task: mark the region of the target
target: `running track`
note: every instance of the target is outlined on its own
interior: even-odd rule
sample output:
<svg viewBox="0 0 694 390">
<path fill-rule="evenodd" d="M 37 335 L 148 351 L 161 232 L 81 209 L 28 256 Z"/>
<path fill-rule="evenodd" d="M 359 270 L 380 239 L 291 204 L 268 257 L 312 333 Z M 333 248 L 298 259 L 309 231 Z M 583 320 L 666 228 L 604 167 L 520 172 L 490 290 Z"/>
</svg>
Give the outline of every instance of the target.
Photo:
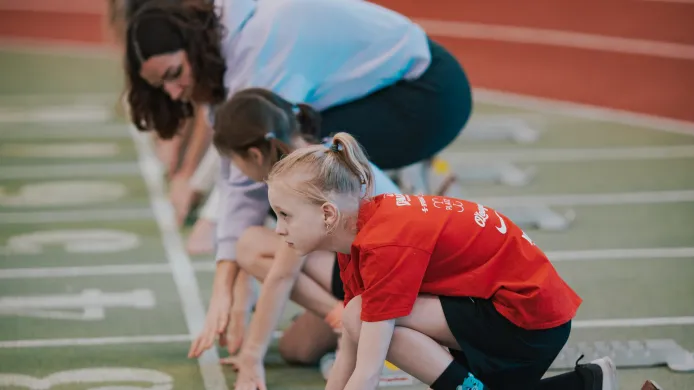
<svg viewBox="0 0 694 390">
<path fill-rule="evenodd" d="M 454 52 L 469 73 L 474 87 L 498 90 L 632 111 L 694 122 L 694 0 L 605 0 L 601 1 L 535 0 L 530 2 L 461 0 L 377 0 L 378 3 L 401 12 L 417 21 L 437 40 Z M 71 0 L 58 7 L 56 0 L 0 0 L 0 37 L 39 40 L 57 40 L 101 45 L 109 41 L 102 25 L 106 2 L 95 0 Z"/>
</svg>

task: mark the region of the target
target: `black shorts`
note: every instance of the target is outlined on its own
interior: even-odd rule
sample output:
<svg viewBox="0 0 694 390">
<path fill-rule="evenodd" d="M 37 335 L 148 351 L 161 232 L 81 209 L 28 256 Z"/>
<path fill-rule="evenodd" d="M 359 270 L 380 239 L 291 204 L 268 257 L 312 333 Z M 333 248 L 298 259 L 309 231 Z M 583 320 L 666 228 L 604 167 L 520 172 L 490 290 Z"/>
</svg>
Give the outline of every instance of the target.
<svg viewBox="0 0 694 390">
<path fill-rule="evenodd" d="M 326 137 L 340 131 L 348 132 L 356 138 L 364 148 L 372 163 L 384 170 L 400 168 L 433 157 L 452 142 L 460 133 L 470 117 L 472 109 L 472 95 L 469 81 L 459 62 L 444 47 L 429 39 L 429 45 L 432 59 L 429 68 L 416 80 L 401 80 L 392 85 L 378 90 L 359 99 L 326 109 L 321 112 L 321 136 Z"/>
<path fill-rule="evenodd" d="M 345 296 L 343 283 L 341 279 L 339 265 L 337 259 L 337 254 L 335 254 L 335 260 L 333 269 L 332 274 L 331 291 L 334 297 L 341 301 L 344 301 Z"/>
<path fill-rule="evenodd" d="M 465 367 L 487 387 L 496 390 L 510 389 L 518 390 L 535 388 L 562 349 L 569 338 L 571 322 L 546 330 L 525 330 L 512 323 L 498 312 L 490 300 L 465 297 L 439 297 L 449 328 L 461 347 L 460 351 L 450 350 L 456 361 Z"/>
</svg>

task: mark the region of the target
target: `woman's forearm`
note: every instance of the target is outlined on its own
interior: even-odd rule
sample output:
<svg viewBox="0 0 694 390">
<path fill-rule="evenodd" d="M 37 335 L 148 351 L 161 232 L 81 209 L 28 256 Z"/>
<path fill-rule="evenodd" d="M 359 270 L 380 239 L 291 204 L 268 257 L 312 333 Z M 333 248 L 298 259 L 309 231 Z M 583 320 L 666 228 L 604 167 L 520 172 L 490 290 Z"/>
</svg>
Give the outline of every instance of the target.
<svg viewBox="0 0 694 390">
<path fill-rule="evenodd" d="M 205 106 L 200 106 L 195 109 L 195 116 L 193 120 L 191 132 L 187 145 L 183 160 L 177 173 L 186 177 L 192 176 L 196 169 L 203 155 L 206 151 L 210 140 L 210 127 L 208 119 L 209 109 Z"/>
</svg>

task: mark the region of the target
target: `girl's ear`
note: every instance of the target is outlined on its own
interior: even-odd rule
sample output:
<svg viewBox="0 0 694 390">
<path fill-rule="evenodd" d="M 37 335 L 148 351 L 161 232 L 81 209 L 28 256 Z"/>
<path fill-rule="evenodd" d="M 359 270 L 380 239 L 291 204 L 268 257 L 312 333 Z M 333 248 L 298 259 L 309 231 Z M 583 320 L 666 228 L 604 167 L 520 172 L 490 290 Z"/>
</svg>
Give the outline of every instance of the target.
<svg viewBox="0 0 694 390">
<path fill-rule="evenodd" d="M 252 147 L 247 150 L 248 159 L 258 166 L 263 166 L 265 162 L 265 158 L 259 148 L 255 147 Z"/>
<path fill-rule="evenodd" d="M 327 202 L 322 205 L 322 209 L 324 221 L 327 226 L 333 226 L 337 224 L 339 220 L 339 211 L 337 207 L 333 202 Z"/>
</svg>

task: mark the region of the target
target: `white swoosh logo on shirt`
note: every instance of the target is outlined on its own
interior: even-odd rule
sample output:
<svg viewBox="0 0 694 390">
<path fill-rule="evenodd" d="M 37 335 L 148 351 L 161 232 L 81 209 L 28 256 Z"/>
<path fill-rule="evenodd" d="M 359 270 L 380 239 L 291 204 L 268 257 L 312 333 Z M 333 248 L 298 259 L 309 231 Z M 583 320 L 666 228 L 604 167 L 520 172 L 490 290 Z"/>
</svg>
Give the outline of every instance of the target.
<svg viewBox="0 0 694 390">
<path fill-rule="evenodd" d="M 507 228 L 505 222 L 502 217 L 500 217 L 498 213 L 495 210 L 495 213 L 499 219 L 501 226 L 497 226 L 496 229 L 502 234 L 506 234 L 507 230 Z"/>
</svg>

